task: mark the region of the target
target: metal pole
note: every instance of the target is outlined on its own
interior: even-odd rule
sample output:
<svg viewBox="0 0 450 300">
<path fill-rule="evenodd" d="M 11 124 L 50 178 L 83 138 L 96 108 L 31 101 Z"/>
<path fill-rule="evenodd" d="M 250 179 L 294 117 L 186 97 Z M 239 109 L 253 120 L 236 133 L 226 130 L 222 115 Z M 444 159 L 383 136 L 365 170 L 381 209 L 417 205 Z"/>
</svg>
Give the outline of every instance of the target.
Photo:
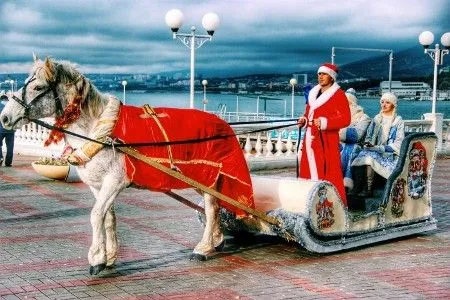
<svg viewBox="0 0 450 300">
<path fill-rule="evenodd" d="M 292 91 L 291 106 L 291 118 L 294 118 L 294 92 L 295 94 L 294 88 L 295 90 L 294 85 L 292 85 Z"/>
<path fill-rule="evenodd" d="M 259 114 L 259 99 L 260 99 L 258 95 L 257 97 L 257 113 L 256 115 L 258 118 Z"/>
<path fill-rule="evenodd" d="M 239 96 L 236 96 L 236 112 L 237 120 L 238 122 L 240 118 L 239 117 Z"/>
<path fill-rule="evenodd" d="M 206 111 L 206 85 L 204 85 L 204 91 L 203 95 L 204 93 L 203 97 L 204 95 L 203 100 L 203 111 Z"/>
<path fill-rule="evenodd" d="M 433 82 L 432 101 L 432 114 L 435 114 L 436 108 L 437 88 L 437 75 L 438 67 L 440 59 L 440 53 L 439 44 L 435 44 L 434 57 L 434 71 Z"/>
<path fill-rule="evenodd" d="M 123 85 L 123 100 L 125 105 L 126 101 L 126 90 L 125 92 L 126 88 L 126 85 Z"/>
<path fill-rule="evenodd" d="M 333 45 L 332 50 L 331 59 L 331 63 L 334 64 L 335 51 L 335 47 Z"/>
<path fill-rule="evenodd" d="M 190 109 L 194 108 L 194 84 L 195 70 L 194 72 L 195 64 L 195 27 L 192 27 L 191 30 L 192 37 L 191 38 L 191 48 L 190 46 L 191 53 L 190 72 Z"/>
<path fill-rule="evenodd" d="M 333 45 L 332 50 L 332 62 L 334 65 L 335 50 L 338 49 L 345 50 L 362 51 L 381 52 L 385 52 L 383 53 L 389 52 L 389 91 L 391 91 L 392 85 L 392 70 L 393 54 L 393 50 L 391 49 L 383 49 L 363 48 L 359 48 L 339 47 L 334 47 Z"/>
<path fill-rule="evenodd" d="M 389 57 L 389 92 L 391 92 L 392 84 L 392 74 L 393 58 L 393 52 L 390 52 Z"/>
</svg>

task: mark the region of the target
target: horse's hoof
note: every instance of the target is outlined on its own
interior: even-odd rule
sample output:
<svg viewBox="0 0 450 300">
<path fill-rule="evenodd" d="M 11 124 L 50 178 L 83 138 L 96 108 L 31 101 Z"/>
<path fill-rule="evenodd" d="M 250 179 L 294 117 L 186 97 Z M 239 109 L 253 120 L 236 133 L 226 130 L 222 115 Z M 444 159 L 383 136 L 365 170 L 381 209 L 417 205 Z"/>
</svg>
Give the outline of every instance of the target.
<svg viewBox="0 0 450 300">
<path fill-rule="evenodd" d="M 98 274 L 106 268 L 106 264 L 98 264 L 100 265 L 92 266 L 90 268 L 90 275 L 96 275 Z"/>
<path fill-rule="evenodd" d="M 190 256 L 190 260 L 197 261 L 205 261 L 207 260 L 207 256 L 202 254 L 194 253 L 193 252 Z"/>
<path fill-rule="evenodd" d="M 223 240 L 219 245 L 215 247 L 215 250 L 219 252 L 223 251 L 223 250 L 225 246 L 225 240 Z"/>
</svg>

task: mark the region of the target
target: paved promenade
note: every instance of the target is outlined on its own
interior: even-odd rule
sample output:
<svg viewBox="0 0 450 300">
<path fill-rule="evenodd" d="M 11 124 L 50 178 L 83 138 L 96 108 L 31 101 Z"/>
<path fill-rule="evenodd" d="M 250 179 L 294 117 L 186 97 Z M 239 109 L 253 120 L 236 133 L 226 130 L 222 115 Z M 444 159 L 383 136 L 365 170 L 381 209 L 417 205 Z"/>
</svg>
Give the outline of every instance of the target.
<svg viewBox="0 0 450 300">
<path fill-rule="evenodd" d="M 259 299 L 450 299 L 450 159 L 437 159 L 432 188 L 434 214 L 438 221 L 438 229 L 432 232 L 329 255 L 312 254 L 298 246 L 276 238 L 258 237 L 239 243 L 229 236 L 224 252 L 205 262 L 188 261 L 189 255 L 201 236 L 202 229 L 193 210 L 162 194 L 129 188 L 119 196 L 116 207 L 120 247 L 119 259 L 115 268 L 107 270 L 98 277 L 90 276 L 87 255 L 91 234 L 89 215 L 93 199 L 87 186 L 81 183 L 68 183 L 48 180 L 37 175 L 30 166 L 31 157 L 16 157 L 12 168 L 0 167 L 0 299 Z M 199 199 L 195 193 L 189 191 L 181 193 L 191 199 Z"/>
</svg>

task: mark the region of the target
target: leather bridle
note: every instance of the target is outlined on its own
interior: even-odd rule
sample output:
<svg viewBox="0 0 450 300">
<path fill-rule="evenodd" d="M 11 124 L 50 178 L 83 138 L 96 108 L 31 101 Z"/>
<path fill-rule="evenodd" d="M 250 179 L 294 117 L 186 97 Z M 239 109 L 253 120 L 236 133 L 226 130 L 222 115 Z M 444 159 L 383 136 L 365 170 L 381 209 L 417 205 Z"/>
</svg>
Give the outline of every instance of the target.
<svg viewBox="0 0 450 300">
<path fill-rule="evenodd" d="M 54 98 L 56 110 L 55 112 L 57 116 L 63 115 L 63 107 L 59 96 L 56 90 L 57 85 L 59 82 L 58 76 L 55 77 L 58 78 L 54 81 L 48 82 L 48 87 L 41 92 L 30 101 L 28 102 L 26 98 L 26 93 L 28 85 L 36 79 L 36 71 L 31 78 L 27 80 L 22 88 L 22 100 L 15 95 L 12 96 L 12 99 L 18 103 L 25 109 L 24 116 L 18 119 L 15 123 L 16 123 L 21 119 L 25 118 L 29 119 L 29 115 L 30 111 L 42 97 L 46 95 L 47 93 L 52 92 Z"/>
</svg>

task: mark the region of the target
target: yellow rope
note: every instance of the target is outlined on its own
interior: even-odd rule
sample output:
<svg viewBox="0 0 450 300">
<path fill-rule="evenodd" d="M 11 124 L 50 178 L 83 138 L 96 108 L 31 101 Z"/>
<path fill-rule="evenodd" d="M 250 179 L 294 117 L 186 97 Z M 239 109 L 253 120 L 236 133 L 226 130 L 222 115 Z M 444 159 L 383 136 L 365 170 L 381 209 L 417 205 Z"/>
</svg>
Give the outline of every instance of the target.
<svg viewBox="0 0 450 300">
<path fill-rule="evenodd" d="M 163 135 L 166 142 L 169 142 L 169 139 L 166 132 L 159 119 L 156 113 L 150 105 L 146 104 L 143 107 L 144 112 L 147 116 L 151 116 L 154 120 L 161 131 Z M 170 144 L 168 145 L 167 146 L 168 156 L 171 162 L 171 166 L 174 166 L 173 157 Z"/>
<path fill-rule="evenodd" d="M 268 223 L 274 225 L 279 225 L 279 221 L 275 218 L 271 217 L 264 213 L 246 206 L 239 202 L 231 198 L 188 177 L 161 164 L 144 155 L 133 149 L 129 147 L 123 147 L 119 149 L 125 153 L 148 164 L 153 167 L 169 175 L 186 183 L 191 186 L 196 188 L 217 198 L 252 215 L 256 216 Z"/>
</svg>

